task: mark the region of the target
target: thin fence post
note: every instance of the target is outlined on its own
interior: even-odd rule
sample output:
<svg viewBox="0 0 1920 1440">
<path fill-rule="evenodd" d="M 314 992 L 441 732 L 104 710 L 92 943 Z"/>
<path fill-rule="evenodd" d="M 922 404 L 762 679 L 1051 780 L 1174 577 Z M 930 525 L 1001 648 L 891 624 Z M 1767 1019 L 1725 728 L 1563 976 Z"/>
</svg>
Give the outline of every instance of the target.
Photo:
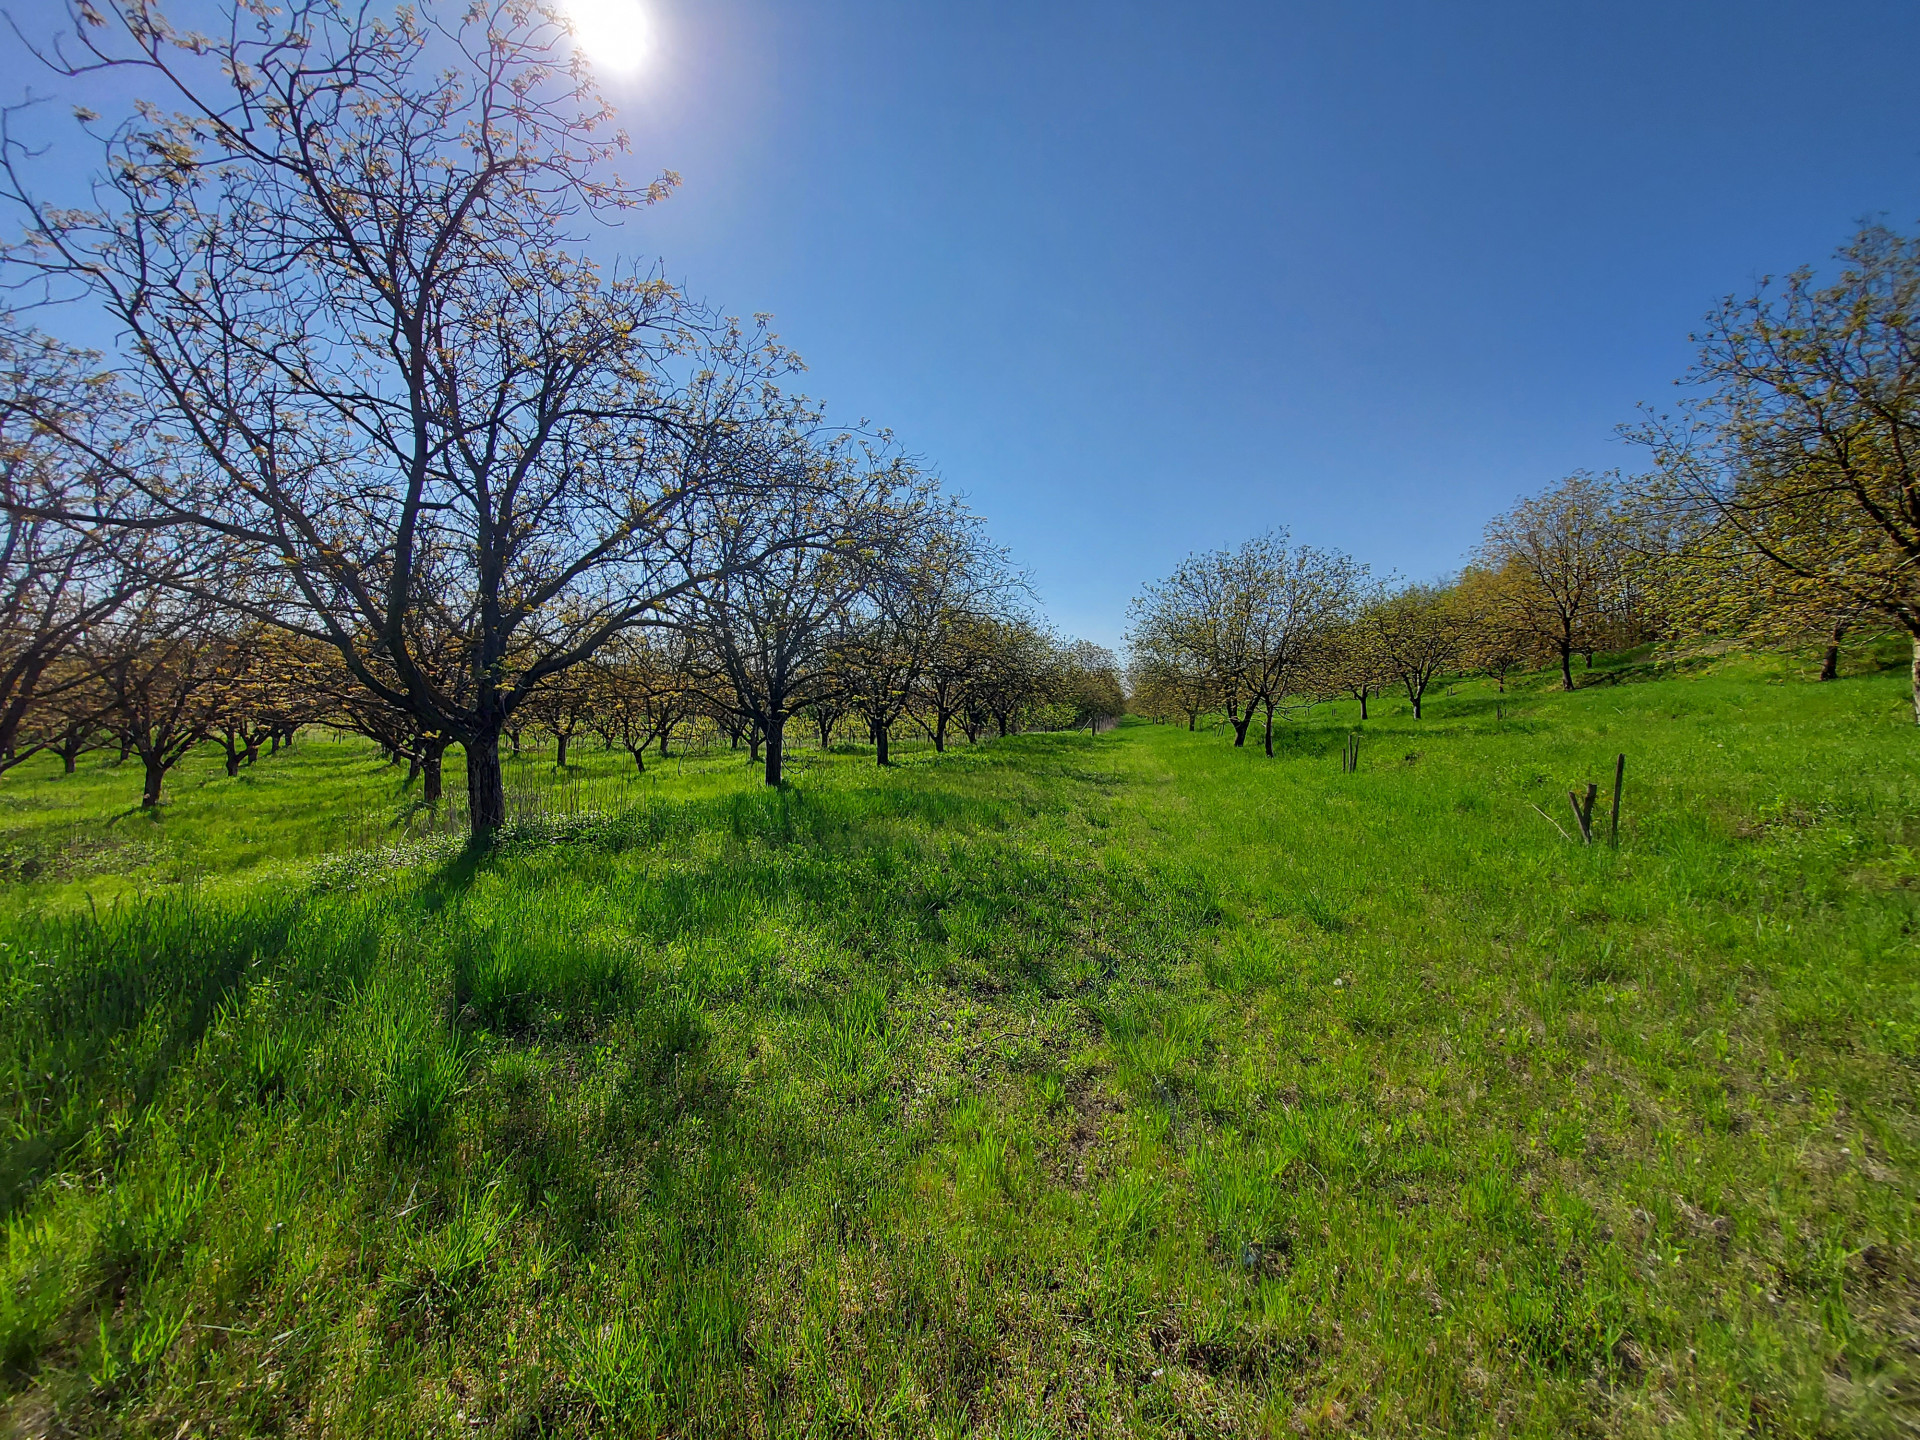
<svg viewBox="0 0 1920 1440">
<path fill-rule="evenodd" d="M 1578 822 L 1583 844 L 1592 844 L 1591 815 L 1598 788 L 1596 784 L 1589 782 L 1584 801 L 1572 789 L 1567 792 L 1570 803 Z"/>
<path fill-rule="evenodd" d="M 1626 758 L 1623 753 L 1617 755 L 1611 809 L 1610 832 L 1609 846 L 1617 848 L 1622 789 Z"/>
</svg>

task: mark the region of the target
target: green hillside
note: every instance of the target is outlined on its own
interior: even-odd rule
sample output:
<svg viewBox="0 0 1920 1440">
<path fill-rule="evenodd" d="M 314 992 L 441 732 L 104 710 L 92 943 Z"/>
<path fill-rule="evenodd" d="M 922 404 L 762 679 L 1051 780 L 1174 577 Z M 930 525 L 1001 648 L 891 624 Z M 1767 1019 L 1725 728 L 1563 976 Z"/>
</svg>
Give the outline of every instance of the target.
<svg viewBox="0 0 1920 1440">
<path fill-rule="evenodd" d="M 1031 735 L 875 768 L 870 751 L 798 752 L 778 792 L 728 751 L 650 765 L 581 745 L 567 775 L 533 754 L 508 768 L 523 818 L 483 855 L 431 831 L 370 748 L 313 733 L 230 780 L 210 755 L 186 762 L 158 816 L 137 814 L 138 776 L 89 757 L 73 778 L 37 761 L 0 781 L 4 905 L 2 1393 L 22 1433 L 185 1435 L 1656 1435 L 1908 1434 L 1919 1418 L 1920 743 L 1898 666 L 1813 685 L 1801 659 L 1739 657 L 1672 669 L 1621 659 L 1574 694 L 1458 683 L 1417 722 L 1391 701 L 1363 726 L 1339 706 L 1285 724 L 1272 760 L 1211 733 L 1128 722 L 1111 735 Z M 1619 846 L 1574 844 L 1567 789 L 1598 781 L 1604 817 L 1616 753 L 1628 757 Z M 1350 730 L 1363 729 L 1357 774 L 1339 763 Z"/>
</svg>

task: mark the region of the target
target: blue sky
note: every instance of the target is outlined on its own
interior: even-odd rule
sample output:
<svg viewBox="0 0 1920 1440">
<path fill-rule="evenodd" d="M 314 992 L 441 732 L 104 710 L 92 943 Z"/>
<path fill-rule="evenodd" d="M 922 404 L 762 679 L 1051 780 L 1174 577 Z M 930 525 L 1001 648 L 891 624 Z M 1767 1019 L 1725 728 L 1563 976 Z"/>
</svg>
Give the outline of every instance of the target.
<svg viewBox="0 0 1920 1440">
<path fill-rule="evenodd" d="M 1454 569 L 1494 510 L 1576 468 L 1633 467 L 1638 457 L 1613 434 L 1639 403 L 1672 404 L 1690 328 L 1718 296 L 1831 252 L 1863 216 L 1920 222 L 1920 4 L 1738 3 L 986 4 L 908 0 L 633 0 L 653 13 L 657 41 L 648 65 L 608 86 L 635 141 L 635 169 L 677 169 L 682 190 L 626 227 L 617 243 L 731 312 L 766 311 L 811 367 L 803 384 L 839 417 L 884 423 L 966 494 L 1033 577 L 1045 610 L 1067 632 L 1117 644 L 1128 597 L 1191 550 L 1233 543 L 1272 525 L 1417 579 Z M 5 41 L 0 72 L 25 77 Z"/>
</svg>

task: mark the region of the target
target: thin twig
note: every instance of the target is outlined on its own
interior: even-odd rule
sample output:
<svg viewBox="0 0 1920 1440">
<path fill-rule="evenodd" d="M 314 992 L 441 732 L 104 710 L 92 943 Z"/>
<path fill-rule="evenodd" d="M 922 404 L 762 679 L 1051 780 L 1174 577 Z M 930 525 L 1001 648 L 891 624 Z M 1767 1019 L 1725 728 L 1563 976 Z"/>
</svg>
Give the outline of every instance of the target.
<svg viewBox="0 0 1920 1440">
<path fill-rule="evenodd" d="M 1571 843 L 1572 837 L 1552 816 L 1536 804 L 1531 806 L 1545 818 L 1566 839 Z"/>
</svg>

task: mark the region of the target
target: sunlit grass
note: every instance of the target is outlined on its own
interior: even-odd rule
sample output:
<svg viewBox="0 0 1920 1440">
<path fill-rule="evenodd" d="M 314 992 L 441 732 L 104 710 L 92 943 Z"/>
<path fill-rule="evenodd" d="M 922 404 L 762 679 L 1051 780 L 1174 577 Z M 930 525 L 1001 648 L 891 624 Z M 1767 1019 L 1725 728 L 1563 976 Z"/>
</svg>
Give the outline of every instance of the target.
<svg viewBox="0 0 1920 1440">
<path fill-rule="evenodd" d="M 487 854 L 403 838 L 366 860 L 364 816 L 406 811 L 398 779 L 364 748 L 309 738 L 237 781 L 188 769 L 158 821 L 128 815 L 138 784 L 110 767 L 3 781 L 14 851 L 137 822 L 159 858 L 14 884 L 5 939 L 6 1245 L 0 1344 L 16 1415 L 57 1414 L 77 1433 L 337 1434 L 839 1433 L 1898 1434 L 1914 1383 L 1917 743 L 1897 673 L 1800 684 L 1786 661 L 1738 659 L 1659 681 L 1498 696 L 1481 683 L 1364 725 L 1328 709 L 1286 727 L 1276 760 L 1166 727 L 1018 739 L 878 771 L 859 755 L 810 755 L 781 793 L 725 752 L 629 778 L 589 748 L 572 780 L 530 756 L 519 785 L 599 784 L 606 799 L 534 809 Z M 1532 806 L 1572 827 L 1565 790 L 1609 778 L 1618 751 L 1629 755 L 1620 848 L 1572 846 Z M 1349 729 L 1365 728 L 1358 774 L 1339 770 Z"/>
</svg>

